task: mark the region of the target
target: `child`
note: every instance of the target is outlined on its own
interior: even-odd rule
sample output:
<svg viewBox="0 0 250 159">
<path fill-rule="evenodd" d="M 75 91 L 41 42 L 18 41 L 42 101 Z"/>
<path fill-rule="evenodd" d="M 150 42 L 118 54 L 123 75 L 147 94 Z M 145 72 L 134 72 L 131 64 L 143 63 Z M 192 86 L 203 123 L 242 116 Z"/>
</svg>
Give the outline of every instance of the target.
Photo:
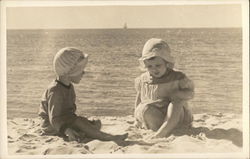
<svg viewBox="0 0 250 159">
<path fill-rule="evenodd" d="M 103 140 L 106 141 L 121 141 L 127 138 L 128 134 L 118 135 L 111 135 L 100 131 L 101 126 L 101 122 L 99 120 L 95 121 L 90 121 L 83 117 L 77 116 L 75 113 L 76 109 L 75 100 L 76 97 L 73 84 L 72 83 L 78 84 L 80 81 L 84 73 L 84 69 L 87 63 L 88 59 L 88 55 L 75 48 L 67 47 L 62 49 L 55 55 L 53 63 L 54 70 L 57 76 L 56 80 L 51 83 L 43 95 L 42 100 L 40 105 L 39 114 L 42 120 L 42 128 L 45 134 L 51 134 L 66 135 L 70 141 L 74 140 L 78 141 L 85 137 Z"/>
<path fill-rule="evenodd" d="M 168 137 L 171 133 L 173 129 L 180 125 L 188 125 L 192 123 L 193 117 L 191 112 L 187 106 L 187 100 L 193 98 L 194 90 L 194 86 L 192 81 L 186 77 L 186 75 L 180 72 L 173 70 L 174 64 L 174 59 L 171 55 L 170 49 L 167 43 L 161 39 L 152 38 L 145 43 L 142 53 L 142 56 L 139 60 L 140 64 L 146 69 L 145 73 L 135 79 L 135 86 L 137 93 L 135 104 L 135 124 L 137 127 L 150 129 L 156 132 L 152 138 L 164 137 Z"/>
</svg>

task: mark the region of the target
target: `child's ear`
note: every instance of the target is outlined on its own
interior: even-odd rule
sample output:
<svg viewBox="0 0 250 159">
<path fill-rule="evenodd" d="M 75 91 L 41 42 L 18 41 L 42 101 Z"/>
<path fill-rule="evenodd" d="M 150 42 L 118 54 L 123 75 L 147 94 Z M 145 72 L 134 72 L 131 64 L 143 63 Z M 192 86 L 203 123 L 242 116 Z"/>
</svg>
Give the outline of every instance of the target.
<svg viewBox="0 0 250 159">
<path fill-rule="evenodd" d="M 170 63 L 168 62 L 166 62 L 166 67 L 169 68 L 170 67 Z"/>
</svg>

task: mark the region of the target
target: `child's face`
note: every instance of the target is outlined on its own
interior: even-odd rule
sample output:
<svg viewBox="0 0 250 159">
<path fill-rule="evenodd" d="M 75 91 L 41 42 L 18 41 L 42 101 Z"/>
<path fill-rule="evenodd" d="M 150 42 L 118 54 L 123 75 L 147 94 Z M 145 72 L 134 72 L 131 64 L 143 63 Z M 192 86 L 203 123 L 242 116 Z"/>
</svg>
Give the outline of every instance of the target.
<svg viewBox="0 0 250 159">
<path fill-rule="evenodd" d="M 82 71 L 77 74 L 69 75 L 69 77 L 70 81 L 76 84 L 79 84 L 85 72 L 83 71 Z"/>
<path fill-rule="evenodd" d="M 145 60 L 144 63 L 147 70 L 149 71 L 150 75 L 154 76 L 154 77 L 158 78 L 162 77 L 165 73 L 167 69 L 167 62 L 160 57 L 157 56 L 151 59 Z"/>
</svg>

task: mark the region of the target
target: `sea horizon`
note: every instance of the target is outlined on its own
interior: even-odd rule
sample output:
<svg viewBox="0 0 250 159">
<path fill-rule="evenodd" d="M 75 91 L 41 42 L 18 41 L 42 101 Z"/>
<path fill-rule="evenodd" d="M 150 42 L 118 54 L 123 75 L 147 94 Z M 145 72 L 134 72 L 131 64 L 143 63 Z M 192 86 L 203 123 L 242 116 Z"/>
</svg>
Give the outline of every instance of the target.
<svg viewBox="0 0 250 159">
<path fill-rule="evenodd" d="M 143 29 L 147 30 L 148 29 L 156 30 L 160 29 L 158 30 L 165 29 L 242 29 L 242 27 L 170 27 L 154 28 L 155 27 L 149 28 L 130 28 L 128 27 L 125 29 L 121 27 L 122 28 L 9 28 L 5 29 L 8 31 L 9 30 L 18 30 L 16 31 L 21 30 L 114 30 L 118 29 L 119 31 L 119 29 L 124 30 L 128 30 Z"/>
</svg>

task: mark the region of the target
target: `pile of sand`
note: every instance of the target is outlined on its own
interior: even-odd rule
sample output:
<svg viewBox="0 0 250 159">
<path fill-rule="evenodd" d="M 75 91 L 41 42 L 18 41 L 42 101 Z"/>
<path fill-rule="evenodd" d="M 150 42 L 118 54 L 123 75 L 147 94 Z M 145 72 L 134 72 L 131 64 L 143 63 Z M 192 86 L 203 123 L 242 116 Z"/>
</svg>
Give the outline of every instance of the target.
<svg viewBox="0 0 250 159">
<path fill-rule="evenodd" d="M 226 114 L 195 114 L 194 117 L 193 127 L 186 129 L 176 130 L 174 134 L 167 138 L 164 138 L 149 140 L 149 136 L 152 135 L 152 131 L 146 130 L 138 129 L 133 126 L 133 116 L 119 117 L 97 117 L 102 120 L 103 125 L 102 130 L 113 134 L 121 134 L 126 132 L 130 133 L 125 143 L 119 144 L 111 141 L 105 142 L 97 140 L 93 140 L 87 143 L 78 143 L 74 141 L 71 142 L 65 141 L 61 138 L 56 136 L 41 136 L 40 134 L 38 118 L 17 118 L 8 120 L 8 149 L 9 155 L 35 155 L 66 154 L 85 154 L 114 153 L 125 154 L 166 153 L 205 153 L 209 152 L 214 153 L 220 152 L 225 153 L 242 152 L 242 119 L 240 115 Z"/>
</svg>

